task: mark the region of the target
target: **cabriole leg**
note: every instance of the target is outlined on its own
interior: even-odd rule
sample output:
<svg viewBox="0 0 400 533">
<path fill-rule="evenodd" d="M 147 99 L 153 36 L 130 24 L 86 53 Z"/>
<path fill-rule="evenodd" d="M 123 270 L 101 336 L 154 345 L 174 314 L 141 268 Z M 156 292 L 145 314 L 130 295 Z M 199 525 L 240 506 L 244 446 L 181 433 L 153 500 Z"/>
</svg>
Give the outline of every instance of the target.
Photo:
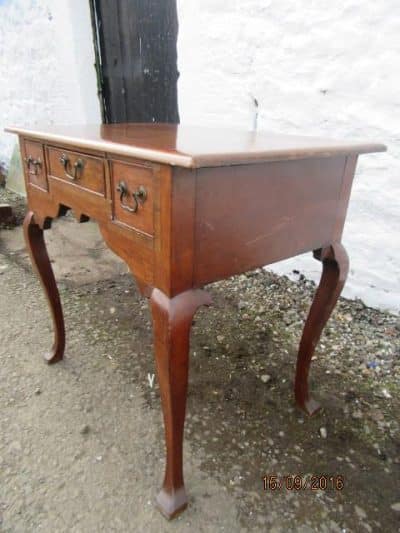
<svg viewBox="0 0 400 533">
<path fill-rule="evenodd" d="M 154 345 L 157 373 L 159 382 L 165 428 L 166 450 L 166 465 L 165 476 L 162 488 L 157 498 L 157 506 L 168 519 L 173 518 L 187 506 L 187 498 L 184 485 L 182 459 L 184 424 L 187 394 L 188 374 L 189 339 L 193 316 L 199 306 L 211 304 L 211 297 L 205 292 L 201 290 L 189 290 L 170 299 L 159 290 L 154 288 L 151 297 L 151 306 L 153 318 L 154 340 Z"/>
<path fill-rule="evenodd" d="M 308 378 L 311 360 L 324 327 L 332 312 L 342 290 L 348 274 L 349 263 L 346 251 L 340 243 L 335 243 L 328 247 L 314 251 L 314 257 L 323 262 L 323 269 L 321 279 L 309 312 L 304 328 L 298 353 L 295 383 L 295 396 L 297 405 L 309 415 L 314 414 L 321 406 L 309 395 Z"/>
<path fill-rule="evenodd" d="M 49 364 L 57 362 L 63 358 L 65 346 L 65 329 L 62 308 L 58 290 L 54 275 L 48 255 L 44 239 L 43 229 L 36 223 L 34 213 L 29 211 L 26 216 L 24 222 L 24 234 L 26 243 L 31 259 L 33 265 L 39 277 L 46 295 L 52 316 L 54 328 L 54 343 L 51 351 L 45 355 L 45 359 Z"/>
</svg>

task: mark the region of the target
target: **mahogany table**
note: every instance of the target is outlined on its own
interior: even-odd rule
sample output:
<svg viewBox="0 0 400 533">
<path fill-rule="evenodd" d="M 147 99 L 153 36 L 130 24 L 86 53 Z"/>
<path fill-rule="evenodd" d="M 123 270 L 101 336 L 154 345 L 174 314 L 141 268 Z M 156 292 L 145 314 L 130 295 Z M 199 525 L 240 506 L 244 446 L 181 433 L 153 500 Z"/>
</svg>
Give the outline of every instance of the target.
<svg viewBox="0 0 400 533">
<path fill-rule="evenodd" d="M 46 357 L 47 363 L 55 363 L 63 357 L 65 342 L 64 320 L 59 294 L 43 238 L 43 230 L 50 228 L 52 219 L 72 209 L 79 222 L 95 219 L 108 246 L 127 263 L 143 294 L 150 298 L 153 320 L 155 357 L 165 425 L 166 465 L 164 482 L 156 504 L 166 517 L 171 518 L 187 506 L 183 476 L 182 451 L 188 376 L 189 335 L 193 317 L 199 306 L 211 304 L 210 296 L 201 288 L 206 284 L 309 251 L 323 263 L 322 277 L 305 324 L 298 355 L 295 382 L 295 398 L 298 406 L 311 415 L 319 407 L 309 394 L 308 377 L 311 358 L 322 331 L 342 290 L 348 271 L 348 258 L 341 239 L 358 153 L 385 151 L 384 145 L 240 131 L 159 124 L 119 124 L 28 129 L 12 127 L 7 130 L 19 135 L 29 207 L 24 224 L 26 243 L 48 299 L 55 330 L 54 347 Z"/>
</svg>

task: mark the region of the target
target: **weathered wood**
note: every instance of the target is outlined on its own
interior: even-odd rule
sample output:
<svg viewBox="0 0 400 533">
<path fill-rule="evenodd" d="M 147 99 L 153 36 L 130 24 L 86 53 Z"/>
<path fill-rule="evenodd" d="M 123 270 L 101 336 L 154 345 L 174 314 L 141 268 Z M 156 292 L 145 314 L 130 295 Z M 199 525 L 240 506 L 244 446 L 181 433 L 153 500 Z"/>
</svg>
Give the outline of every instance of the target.
<svg viewBox="0 0 400 533">
<path fill-rule="evenodd" d="M 104 116 L 107 122 L 113 123 L 130 121 L 141 122 L 179 122 L 177 98 L 177 82 L 178 78 L 176 46 L 178 27 L 176 0 L 92 0 L 93 19 L 96 24 L 95 38 L 101 58 L 101 72 L 99 79 L 102 84 L 102 100 L 104 104 Z"/>
</svg>

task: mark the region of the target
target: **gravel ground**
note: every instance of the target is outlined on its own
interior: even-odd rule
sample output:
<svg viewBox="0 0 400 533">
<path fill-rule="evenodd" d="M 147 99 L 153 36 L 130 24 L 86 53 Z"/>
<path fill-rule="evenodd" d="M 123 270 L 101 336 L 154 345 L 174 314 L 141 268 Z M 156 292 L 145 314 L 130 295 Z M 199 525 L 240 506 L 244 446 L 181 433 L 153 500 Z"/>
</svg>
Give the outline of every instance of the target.
<svg viewBox="0 0 400 533">
<path fill-rule="evenodd" d="M 0 398 L 2 405 L 0 448 L 0 514 L 4 532 L 57 531 L 199 531 L 344 532 L 399 531 L 400 522 L 400 417 L 399 398 L 400 368 L 400 317 L 365 307 L 362 302 L 341 299 L 319 345 L 312 368 L 312 390 L 325 408 L 313 418 L 304 417 L 293 405 L 292 385 L 296 351 L 302 325 L 315 287 L 299 274 L 297 283 L 261 270 L 209 286 L 215 305 L 196 314 L 191 345 L 191 368 L 185 448 L 186 479 L 191 501 L 187 512 L 170 524 L 160 517 L 151 504 L 162 477 L 163 438 L 157 381 L 152 388 L 146 376 L 154 374 L 150 317 L 147 303 L 139 297 L 131 276 L 121 273 L 99 280 L 77 285 L 67 273 L 59 279 L 65 312 L 68 341 L 65 361 L 49 368 L 40 358 L 51 342 L 51 326 L 41 289 L 22 252 L 10 252 L 3 246 L 0 258 Z M 343 486 L 316 490 L 263 489 L 263 477 L 272 475 L 307 478 L 311 476 L 342 476 Z"/>
</svg>

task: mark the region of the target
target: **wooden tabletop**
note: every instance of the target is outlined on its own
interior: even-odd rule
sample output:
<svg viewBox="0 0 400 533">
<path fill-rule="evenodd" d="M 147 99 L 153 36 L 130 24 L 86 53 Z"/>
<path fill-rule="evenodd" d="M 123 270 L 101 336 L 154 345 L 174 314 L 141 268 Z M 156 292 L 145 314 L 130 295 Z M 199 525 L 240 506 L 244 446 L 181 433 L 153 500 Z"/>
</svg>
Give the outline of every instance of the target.
<svg viewBox="0 0 400 533">
<path fill-rule="evenodd" d="M 10 127 L 5 130 L 31 138 L 70 145 L 76 148 L 100 150 L 109 153 L 129 156 L 156 162 L 191 168 L 232 165 L 282 160 L 303 159 L 313 157 L 329 157 L 333 155 L 346 155 L 386 151 L 385 145 L 372 142 L 353 142 L 304 136 L 276 134 L 262 131 L 254 132 L 231 128 L 203 127 L 169 124 L 145 124 L 124 123 L 120 124 L 107 124 L 67 126 L 48 126 L 29 128 Z"/>
</svg>

